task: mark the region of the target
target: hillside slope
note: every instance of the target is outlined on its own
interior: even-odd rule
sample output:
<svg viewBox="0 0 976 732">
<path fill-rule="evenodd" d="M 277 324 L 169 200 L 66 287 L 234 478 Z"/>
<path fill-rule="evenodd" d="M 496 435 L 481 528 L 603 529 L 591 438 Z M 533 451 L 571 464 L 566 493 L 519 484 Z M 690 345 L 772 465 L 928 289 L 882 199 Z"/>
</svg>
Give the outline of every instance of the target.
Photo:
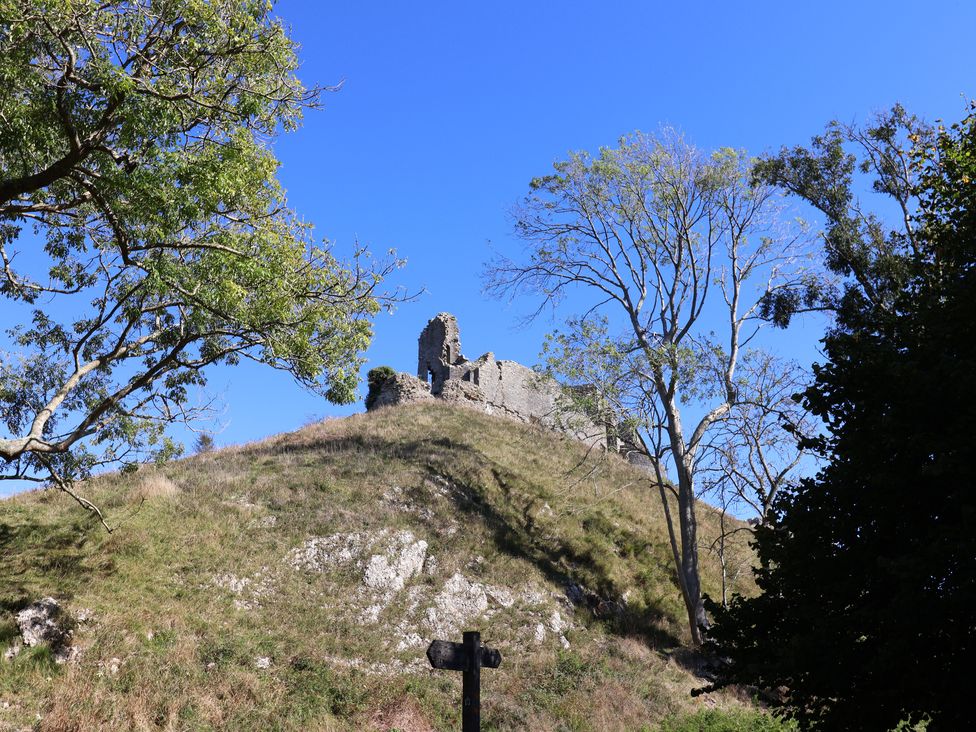
<svg viewBox="0 0 976 732">
<path fill-rule="evenodd" d="M 484 642 L 502 650 L 502 668 L 482 673 L 484 729 L 651 730 L 664 720 L 705 706 L 742 707 L 731 695 L 691 700 L 693 655 L 683 650 L 683 615 L 658 494 L 646 476 L 614 456 L 597 455 L 571 439 L 462 408 L 425 403 L 320 423 L 256 443 L 92 481 L 84 488 L 120 527 L 110 535 L 61 494 L 35 491 L 0 503 L 0 646 L 17 645 L 16 611 L 47 595 L 58 599 L 77 622 L 71 640 L 79 655 L 67 664 L 55 664 L 48 648 L 26 648 L 0 663 L 0 729 L 85 730 L 104 729 L 197 730 L 457 729 L 460 673 L 430 671 L 423 653 L 432 637 L 459 640 L 462 629 L 480 629 Z M 712 595 L 719 594 L 719 563 L 703 548 L 703 584 Z M 717 517 L 702 505 L 702 547 L 717 534 Z M 749 554 L 742 545 L 733 565 L 744 566 Z"/>
</svg>

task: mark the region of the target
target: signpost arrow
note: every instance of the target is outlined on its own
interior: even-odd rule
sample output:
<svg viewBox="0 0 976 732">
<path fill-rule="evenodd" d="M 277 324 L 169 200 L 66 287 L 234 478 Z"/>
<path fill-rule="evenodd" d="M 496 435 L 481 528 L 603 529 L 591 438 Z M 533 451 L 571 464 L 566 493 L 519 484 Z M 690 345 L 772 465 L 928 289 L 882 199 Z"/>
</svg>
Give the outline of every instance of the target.
<svg viewBox="0 0 976 732">
<path fill-rule="evenodd" d="M 480 671 L 481 667 L 498 668 L 501 662 L 501 654 L 496 650 L 481 646 L 480 633 L 475 631 L 465 631 L 463 635 L 463 643 L 459 643 L 442 640 L 434 640 L 427 649 L 427 656 L 433 668 L 462 671 L 462 732 L 480 732 Z"/>
<path fill-rule="evenodd" d="M 433 668 L 460 671 L 466 670 L 468 662 L 464 644 L 442 640 L 433 640 L 429 646 L 426 654 L 430 663 Z"/>
</svg>

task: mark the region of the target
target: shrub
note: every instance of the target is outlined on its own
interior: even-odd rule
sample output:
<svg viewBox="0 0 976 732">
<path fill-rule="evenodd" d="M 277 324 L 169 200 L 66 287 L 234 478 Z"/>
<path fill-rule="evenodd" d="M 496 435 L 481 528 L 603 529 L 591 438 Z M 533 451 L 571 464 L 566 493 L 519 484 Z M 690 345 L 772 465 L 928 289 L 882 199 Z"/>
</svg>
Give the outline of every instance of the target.
<svg viewBox="0 0 976 732">
<path fill-rule="evenodd" d="M 195 451 L 197 454 L 211 452 L 215 446 L 215 442 L 213 437 L 210 433 L 203 432 L 198 435 L 195 442 Z"/>
<path fill-rule="evenodd" d="M 372 409 L 383 385 L 396 375 L 396 371 L 388 366 L 380 366 L 370 370 L 367 375 L 368 391 L 365 401 L 366 410 Z"/>
</svg>

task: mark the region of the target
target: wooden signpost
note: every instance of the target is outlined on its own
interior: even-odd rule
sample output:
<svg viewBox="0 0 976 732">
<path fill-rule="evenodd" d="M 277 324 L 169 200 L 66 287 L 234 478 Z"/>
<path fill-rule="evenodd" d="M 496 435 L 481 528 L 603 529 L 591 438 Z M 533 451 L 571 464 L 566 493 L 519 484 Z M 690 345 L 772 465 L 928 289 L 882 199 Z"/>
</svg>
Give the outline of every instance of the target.
<svg viewBox="0 0 976 732">
<path fill-rule="evenodd" d="M 432 668 L 463 671 L 462 700 L 462 732 L 480 732 L 480 671 L 482 667 L 491 668 L 498 668 L 501 662 L 501 656 L 498 651 L 481 645 L 480 633 L 476 631 L 464 631 L 462 643 L 439 640 L 432 641 L 426 653 Z"/>
</svg>

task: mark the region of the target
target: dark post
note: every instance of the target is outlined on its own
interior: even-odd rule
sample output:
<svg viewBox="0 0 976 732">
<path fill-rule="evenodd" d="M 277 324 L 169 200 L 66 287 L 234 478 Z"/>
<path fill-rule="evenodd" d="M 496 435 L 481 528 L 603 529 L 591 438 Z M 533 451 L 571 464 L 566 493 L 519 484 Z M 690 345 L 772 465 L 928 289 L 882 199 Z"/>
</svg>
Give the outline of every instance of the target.
<svg viewBox="0 0 976 732">
<path fill-rule="evenodd" d="M 495 669 L 499 667 L 501 662 L 501 653 L 497 650 L 481 645 L 480 632 L 467 631 L 463 633 L 463 644 L 444 640 L 432 640 L 426 654 L 432 668 L 463 671 L 462 702 L 462 732 L 480 732 L 480 672 L 482 667 Z"/>
<path fill-rule="evenodd" d="M 463 636 L 463 644 L 467 658 L 467 667 L 463 670 L 462 709 L 462 732 L 480 732 L 480 672 L 482 659 L 480 633 L 476 631 L 464 631 Z"/>
</svg>

